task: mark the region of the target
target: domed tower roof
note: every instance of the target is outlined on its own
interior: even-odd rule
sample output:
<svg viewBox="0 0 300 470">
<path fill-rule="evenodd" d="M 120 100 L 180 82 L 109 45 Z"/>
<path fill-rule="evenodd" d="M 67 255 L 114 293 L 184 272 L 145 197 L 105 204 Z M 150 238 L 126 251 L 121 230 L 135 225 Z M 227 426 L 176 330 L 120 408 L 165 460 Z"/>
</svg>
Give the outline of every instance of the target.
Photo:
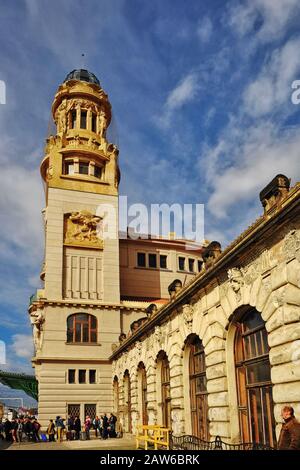
<svg viewBox="0 0 300 470">
<path fill-rule="evenodd" d="M 100 86 L 100 83 L 97 77 L 92 73 L 85 69 L 75 69 L 69 73 L 66 77 L 64 81 L 65 82 L 69 80 L 74 80 L 83 81 L 96 84 Z"/>
</svg>

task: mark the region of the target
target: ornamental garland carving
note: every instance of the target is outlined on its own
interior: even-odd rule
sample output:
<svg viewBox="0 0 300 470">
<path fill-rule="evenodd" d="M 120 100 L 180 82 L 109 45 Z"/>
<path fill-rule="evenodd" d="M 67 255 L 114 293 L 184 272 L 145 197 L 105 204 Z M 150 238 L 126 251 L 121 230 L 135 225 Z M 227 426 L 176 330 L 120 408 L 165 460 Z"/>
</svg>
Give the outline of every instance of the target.
<svg viewBox="0 0 300 470">
<path fill-rule="evenodd" d="M 102 221 L 101 217 L 94 215 L 88 211 L 82 210 L 84 211 L 74 212 L 65 215 L 65 219 L 64 230 L 65 228 L 64 244 L 69 245 L 74 245 L 91 247 L 103 249 L 103 240 L 101 235 L 102 231 Z"/>
<path fill-rule="evenodd" d="M 283 247 L 283 252 L 286 257 L 288 260 L 293 258 L 295 257 L 300 263 L 300 231 L 295 229 L 292 229 L 285 237 Z"/>
<path fill-rule="evenodd" d="M 193 315 L 193 308 L 190 304 L 187 304 L 183 305 L 183 315 L 184 323 L 189 331 L 193 330 L 192 329 Z"/>
</svg>

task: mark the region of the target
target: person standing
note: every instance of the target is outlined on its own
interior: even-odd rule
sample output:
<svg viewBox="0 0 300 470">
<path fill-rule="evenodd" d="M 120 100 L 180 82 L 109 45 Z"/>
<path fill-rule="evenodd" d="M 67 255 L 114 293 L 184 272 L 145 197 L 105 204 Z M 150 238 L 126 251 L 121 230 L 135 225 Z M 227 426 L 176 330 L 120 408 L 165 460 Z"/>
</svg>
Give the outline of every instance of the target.
<svg viewBox="0 0 300 470">
<path fill-rule="evenodd" d="M 96 437 L 98 436 L 97 432 L 98 434 L 99 426 L 100 422 L 98 416 L 96 416 L 93 421 L 93 427 L 95 431 L 95 435 Z"/>
<path fill-rule="evenodd" d="M 103 417 L 103 431 L 102 435 L 103 439 L 107 439 L 108 437 L 108 428 L 109 424 L 108 422 L 108 418 L 106 414 L 106 412 Z"/>
<path fill-rule="evenodd" d="M 50 419 L 49 424 L 47 429 L 47 433 L 49 437 L 49 442 L 55 442 L 55 427 L 54 423 L 52 419 Z"/>
<path fill-rule="evenodd" d="M 79 417 L 77 415 L 75 418 L 74 425 L 75 435 L 75 439 L 78 440 L 80 439 L 81 426 L 81 422 Z"/>
<path fill-rule="evenodd" d="M 284 421 L 282 425 L 278 442 L 278 450 L 300 450 L 300 424 L 297 420 L 294 415 L 294 411 L 293 407 L 289 406 L 283 406 L 281 414 Z"/>
<path fill-rule="evenodd" d="M 63 441 L 63 437 L 65 426 L 64 422 L 65 420 L 59 416 L 58 416 L 56 420 L 57 434 L 57 438 L 58 442 L 62 442 Z"/>
<path fill-rule="evenodd" d="M 88 441 L 90 438 L 90 433 L 91 423 L 92 425 L 91 420 L 92 419 L 88 416 L 86 416 L 86 418 L 84 426 L 85 426 L 86 438 Z"/>
</svg>

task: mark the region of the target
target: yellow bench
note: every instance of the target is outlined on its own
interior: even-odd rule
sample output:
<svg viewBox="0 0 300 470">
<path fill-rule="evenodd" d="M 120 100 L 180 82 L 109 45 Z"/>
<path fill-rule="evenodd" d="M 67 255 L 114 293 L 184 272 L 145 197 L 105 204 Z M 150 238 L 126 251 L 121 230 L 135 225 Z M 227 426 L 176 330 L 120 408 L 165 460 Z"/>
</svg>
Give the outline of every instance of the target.
<svg viewBox="0 0 300 470">
<path fill-rule="evenodd" d="M 136 430 L 136 448 L 139 448 L 140 443 L 144 442 L 144 447 L 146 451 L 148 448 L 148 444 L 153 444 L 156 451 L 159 446 L 165 447 L 168 451 L 170 448 L 170 429 L 166 428 L 161 425 L 137 425 Z"/>
</svg>

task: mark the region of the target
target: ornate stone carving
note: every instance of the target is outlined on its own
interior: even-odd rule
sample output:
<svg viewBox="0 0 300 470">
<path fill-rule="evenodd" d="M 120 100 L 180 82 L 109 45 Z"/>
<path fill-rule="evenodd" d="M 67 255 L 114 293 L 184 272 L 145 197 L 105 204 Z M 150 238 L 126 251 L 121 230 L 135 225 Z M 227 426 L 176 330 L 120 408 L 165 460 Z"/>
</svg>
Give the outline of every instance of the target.
<svg viewBox="0 0 300 470">
<path fill-rule="evenodd" d="M 138 354 L 140 355 L 142 348 L 142 343 L 141 341 L 137 341 L 135 344 L 135 348 Z"/>
<path fill-rule="evenodd" d="M 241 270 L 241 269 L 234 267 L 236 268 L 229 269 L 228 272 L 228 277 L 230 285 L 235 294 L 238 301 L 242 300 L 241 299 L 241 289 L 244 284 L 243 274 Z"/>
<path fill-rule="evenodd" d="M 300 233 L 297 229 L 292 229 L 285 237 L 283 247 L 283 252 L 285 256 L 288 260 L 293 258 L 295 257 L 300 263 Z"/>
<path fill-rule="evenodd" d="M 106 131 L 107 127 L 107 118 L 105 113 L 102 109 L 99 115 L 99 134 L 101 138 L 105 138 Z"/>
<path fill-rule="evenodd" d="M 92 214 L 87 211 L 81 211 L 79 212 L 74 212 L 65 216 L 65 236 L 64 243 L 66 244 L 83 246 L 83 245 L 95 247 L 99 248 L 103 248 L 103 239 L 99 236 L 101 232 L 101 218 Z"/>
<path fill-rule="evenodd" d="M 33 325 L 33 337 L 35 349 L 35 351 L 39 351 L 41 349 L 42 341 L 42 326 L 45 320 L 41 311 L 34 315 L 33 314 L 30 316 L 32 327 Z"/>
<path fill-rule="evenodd" d="M 90 137 L 88 141 L 88 146 L 93 150 L 98 150 L 99 146 L 99 145 L 96 139 Z"/>
<path fill-rule="evenodd" d="M 162 340 L 162 331 L 161 327 L 157 325 L 154 330 L 154 335 L 153 340 L 154 338 L 154 344 L 161 346 Z"/>
<path fill-rule="evenodd" d="M 67 130 L 67 111 L 68 113 L 67 105 L 67 101 L 65 100 L 64 99 L 58 108 L 57 111 L 58 118 L 57 119 L 57 128 L 59 133 L 65 133 Z"/>
<path fill-rule="evenodd" d="M 183 315 L 184 323 L 189 331 L 193 330 L 192 329 L 193 315 L 193 308 L 190 304 L 187 304 L 183 305 Z"/>
</svg>

